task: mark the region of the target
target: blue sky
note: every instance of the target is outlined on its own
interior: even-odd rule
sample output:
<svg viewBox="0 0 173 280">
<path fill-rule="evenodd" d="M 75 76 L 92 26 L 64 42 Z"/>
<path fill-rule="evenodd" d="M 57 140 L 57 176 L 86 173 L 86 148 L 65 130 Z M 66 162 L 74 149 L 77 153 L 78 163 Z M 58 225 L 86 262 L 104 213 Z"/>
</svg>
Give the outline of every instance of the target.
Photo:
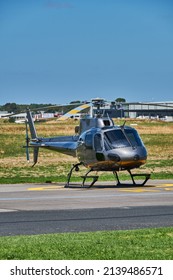
<svg viewBox="0 0 173 280">
<path fill-rule="evenodd" d="M 173 0 L 64 0 L 0 0 L 0 105 L 10 102 L 14 102 L 19 104 L 42 103 L 51 103 L 55 104 L 66 103 L 75 100 L 89 100 L 96 97 L 102 97 L 108 100 L 114 100 L 118 97 L 122 97 L 129 101 L 173 101 Z"/>
</svg>

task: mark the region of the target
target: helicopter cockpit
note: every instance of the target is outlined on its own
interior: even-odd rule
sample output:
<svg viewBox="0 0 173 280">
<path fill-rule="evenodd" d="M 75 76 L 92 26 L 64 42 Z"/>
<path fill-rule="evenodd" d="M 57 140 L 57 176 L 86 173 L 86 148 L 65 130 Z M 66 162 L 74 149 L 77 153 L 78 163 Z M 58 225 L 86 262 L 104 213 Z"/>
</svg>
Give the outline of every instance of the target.
<svg viewBox="0 0 173 280">
<path fill-rule="evenodd" d="M 131 128 L 126 128 L 122 129 L 121 128 L 117 129 L 112 129 L 104 132 L 104 142 L 105 150 L 109 150 L 114 149 L 126 147 L 133 147 L 142 146 L 143 144 L 136 130 L 135 130 Z"/>
<path fill-rule="evenodd" d="M 85 143 L 86 148 L 91 149 L 93 149 L 97 151 L 106 150 L 106 151 L 114 149 L 122 148 L 127 147 L 131 147 L 133 148 L 143 146 L 143 143 L 136 130 L 130 127 L 122 128 L 120 127 L 116 128 L 110 127 L 109 129 L 105 127 L 105 128 L 98 129 L 94 128 L 84 133 L 81 136 L 79 140 Z"/>
<path fill-rule="evenodd" d="M 147 153 L 142 141 L 137 131 L 133 128 L 126 126 L 113 126 L 111 127 L 93 128 L 85 132 L 80 136 L 79 140 L 80 144 L 78 147 L 77 151 L 79 159 L 89 165 L 92 163 L 92 168 L 95 168 L 93 164 L 96 164 L 96 169 L 98 166 L 98 162 L 102 162 L 102 167 L 104 169 L 113 168 L 111 169 L 119 168 L 129 163 L 135 167 L 141 164 L 147 158 Z M 109 161 L 109 167 L 107 166 Z M 99 165 L 100 170 L 102 168 Z"/>
</svg>

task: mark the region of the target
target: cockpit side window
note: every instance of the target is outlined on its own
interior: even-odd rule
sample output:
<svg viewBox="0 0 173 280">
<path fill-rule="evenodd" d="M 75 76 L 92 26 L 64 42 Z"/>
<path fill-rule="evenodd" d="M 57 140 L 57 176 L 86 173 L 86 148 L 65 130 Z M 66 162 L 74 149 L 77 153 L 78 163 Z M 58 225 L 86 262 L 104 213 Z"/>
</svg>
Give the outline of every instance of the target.
<svg viewBox="0 0 173 280">
<path fill-rule="evenodd" d="M 104 135 L 104 147 L 106 151 L 108 151 L 112 149 L 112 147 L 109 142 L 107 137 Z"/>
<path fill-rule="evenodd" d="M 94 147 L 96 151 L 102 151 L 102 141 L 101 134 L 97 133 L 96 135 L 95 133 L 94 140 Z"/>
<path fill-rule="evenodd" d="M 93 135 L 91 133 L 87 133 L 85 137 L 85 144 L 86 148 L 91 149 L 92 149 L 92 143 Z"/>
</svg>

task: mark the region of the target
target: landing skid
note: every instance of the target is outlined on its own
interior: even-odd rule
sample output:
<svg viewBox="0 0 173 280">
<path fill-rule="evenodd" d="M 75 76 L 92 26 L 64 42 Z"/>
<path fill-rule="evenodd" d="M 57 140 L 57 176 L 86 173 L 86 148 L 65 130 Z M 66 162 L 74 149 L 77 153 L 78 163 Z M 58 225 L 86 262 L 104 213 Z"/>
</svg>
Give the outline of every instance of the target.
<svg viewBox="0 0 173 280">
<path fill-rule="evenodd" d="M 98 180 L 99 176 L 91 175 L 87 175 L 92 171 L 94 170 L 90 169 L 84 176 L 81 176 L 81 177 L 83 180 L 81 184 L 81 187 L 86 187 L 85 184 L 86 179 L 93 179 L 90 185 L 86 186 L 89 188 L 92 187 L 97 180 Z M 70 187 L 70 182 L 73 170 L 78 171 L 79 171 L 79 166 L 84 164 L 81 162 L 79 163 L 78 163 L 74 165 L 73 166 L 70 171 L 67 178 L 67 182 L 65 186 L 66 187 Z"/>
<path fill-rule="evenodd" d="M 136 174 L 131 173 L 131 170 L 126 170 L 129 172 L 132 182 L 132 187 L 133 185 L 138 186 L 144 186 L 146 182 L 150 179 L 151 174 L 146 173 L 144 174 L 140 174 L 134 173 Z M 100 176 L 94 175 L 87 175 L 93 170 L 92 168 L 84 175 L 80 177 L 83 179 L 83 180 L 80 186 L 81 187 L 85 187 L 89 188 L 93 186 L 97 181 L 99 177 Z M 79 171 L 79 166 L 84 164 L 81 161 L 80 163 L 74 164 L 69 173 L 67 178 L 67 182 L 65 186 L 65 187 L 69 187 L 71 186 L 70 183 L 71 177 L 74 170 L 77 171 Z M 113 171 L 113 173 L 115 177 L 117 183 L 116 186 L 118 186 L 125 185 L 120 182 L 117 171 Z M 135 181 L 134 177 L 145 177 L 145 178 L 142 183 L 139 183 Z M 86 179 L 92 179 L 92 181 L 90 185 L 85 186 L 85 183 Z"/>
<path fill-rule="evenodd" d="M 131 177 L 133 185 L 144 186 L 146 182 L 150 179 L 151 174 L 146 173 L 144 174 L 136 174 L 138 173 L 132 174 L 130 170 L 127 170 L 129 173 Z M 116 171 L 113 171 L 113 173 L 115 177 L 117 182 L 117 186 L 122 185 L 122 184 L 119 179 L 118 175 Z M 136 183 L 134 179 L 134 177 L 145 177 L 144 181 L 141 183 Z"/>
</svg>

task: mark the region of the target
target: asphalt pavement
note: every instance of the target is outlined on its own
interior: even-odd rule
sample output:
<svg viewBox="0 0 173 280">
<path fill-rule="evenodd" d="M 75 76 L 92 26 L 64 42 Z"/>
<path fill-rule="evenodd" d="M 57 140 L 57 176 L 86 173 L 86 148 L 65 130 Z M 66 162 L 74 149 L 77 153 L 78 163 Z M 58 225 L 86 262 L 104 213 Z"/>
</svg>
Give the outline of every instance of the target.
<svg viewBox="0 0 173 280">
<path fill-rule="evenodd" d="M 0 235 L 40 234 L 66 232 L 94 231 L 101 230 L 111 230 L 144 228 L 173 226 L 173 180 L 163 180 L 161 181 L 151 180 L 144 186 L 131 186 L 126 183 L 120 187 L 115 187 L 112 182 L 100 183 L 94 187 L 90 188 L 81 188 L 77 185 L 74 185 L 70 188 L 66 188 L 61 184 L 29 184 L 7 185 L 0 185 Z"/>
</svg>

